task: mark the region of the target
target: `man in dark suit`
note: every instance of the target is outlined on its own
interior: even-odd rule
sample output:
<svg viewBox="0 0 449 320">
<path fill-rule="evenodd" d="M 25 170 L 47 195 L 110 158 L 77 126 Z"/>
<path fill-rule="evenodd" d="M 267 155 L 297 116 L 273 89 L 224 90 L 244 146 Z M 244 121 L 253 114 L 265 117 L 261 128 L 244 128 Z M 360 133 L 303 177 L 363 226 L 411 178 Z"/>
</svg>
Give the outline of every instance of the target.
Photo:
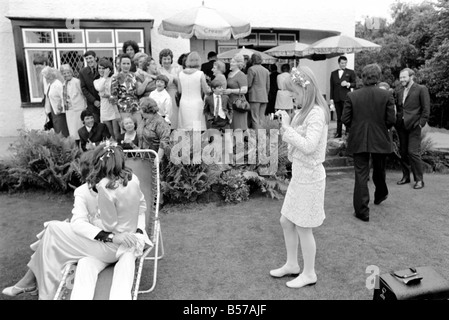
<svg viewBox="0 0 449 320">
<path fill-rule="evenodd" d="M 353 199 L 353 204 L 356 217 L 364 221 L 369 221 L 369 195 L 368 182 L 370 167 L 369 159 L 371 155 L 373 170 L 373 180 L 375 187 L 374 204 L 378 205 L 388 197 L 388 189 L 385 180 L 386 172 L 386 155 L 392 152 L 392 144 L 389 130 L 394 124 L 396 119 L 394 105 L 394 99 L 392 93 L 377 87 L 381 74 L 381 68 L 376 64 L 371 64 L 363 67 L 362 78 L 364 87 L 348 94 L 344 104 L 344 108 L 341 120 L 346 126 L 351 128 L 347 142 L 347 153 L 353 154 L 354 160 L 355 179 Z"/>
<path fill-rule="evenodd" d="M 213 66 L 215 61 L 217 60 L 217 53 L 213 51 L 210 51 L 207 56 L 208 62 L 203 63 L 201 66 L 201 71 L 203 71 L 206 76 L 211 82 L 214 78 L 214 75 L 212 71 Z"/>
<path fill-rule="evenodd" d="M 342 135 L 342 121 L 341 119 L 345 100 L 347 95 L 351 90 L 351 88 L 355 88 L 356 84 L 356 76 L 354 71 L 346 68 L 347 62 L 347 58 L 344 56 L 340 56 L 338 59 L 338 63 L 340 68 L 336 70 L 331 73 L 330 82 L 330 104 L 334 104 L 336 110 L 337 118 L 337 131 L 335 135 L 336 138 L 340 138 Z M 348 133 L 349 127 L 345 125 L 346 129 L 346 133 Z"/>
<path fill-rule="evenodd" d="M 93 113 L 90 110 L 86 109 L 81 112 L 80 117 L 84 124 L 84 126 L 79 129 L 78 132 L 80 139 L 80 145 L 83 151 L 86 151 L 94 148 L 107 139 L 109 139 L 111 136 L 108 129 L 106 125 L 102 123 L 97 123 L 94 119 Z"/>
<path fill-rule="evenodd" d="M 84 55 L 87 65 L 88 66 L 80 70 L 79 74 L 79 78 L 83 94 L 86 98 L 87 102 L 87 109 L 93 113 L 95 120 L 98 124 L 100 121 L 100 99 L 98 91 L 95 88 L 92 82 L 100 77 L 98 70 L 96 54 L 93 50 L 88 50 Z"/>
<path fill-rule="evenodd" d="M 404 88 L 398 93 L 396 102 L 397 108 L 397 117 L 396 128 L 399 137 L 401 161 L 403 176 L 401 180 L 396 183 L 399 185 L 410 183 L 410 171 L 412 171 L 415 182 L 414 189 L 420 189 L 424 187 L 422 164 L 420 155 L 421 137 L 421 130 L 426 124 L 428 120 L 430 111 L 430 98 L 428 90 L 425 86 L 416 84 L 413 80 L 414 71 L 408 68 L 404 68 L 400 73 L 400 80 L 401 84 Z"/>
</svg>

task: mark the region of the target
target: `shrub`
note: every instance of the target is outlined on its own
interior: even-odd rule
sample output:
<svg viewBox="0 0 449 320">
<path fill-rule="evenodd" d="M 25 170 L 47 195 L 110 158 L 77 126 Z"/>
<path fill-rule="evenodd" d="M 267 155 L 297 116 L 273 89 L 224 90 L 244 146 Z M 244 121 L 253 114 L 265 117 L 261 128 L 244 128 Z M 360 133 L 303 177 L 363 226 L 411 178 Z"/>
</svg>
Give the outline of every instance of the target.
<svg viewBox="0 0 449 320">
<path fill-rule="evenodd" d="M 9 188 L 13 190 L 37 188 L 65 192 L 75 187 L 79 182 L 80 177 L 78 164 L 79 156 L 81 152 L 73 138 L 65 138 L 60 134 L 56 134 L 52 131 L 30 130 L 20 130 L 18 140 L 12 144 L 10 148 L 13 155 L 10 167 L 8 170 L 11 180 L 15 182 Z"/>
<path fill-rule="evenodd" d="M 247 180 L 242 173 L 237 170 L 230 170 L 228 171 L 223 171 L 218 179 L 212 188 L 216 192 L 220 193 L 226 203 L 237 203 L 248 200 L 250 193 L 249 186 L 246 184 Z"/>
<path fill-rule="evenodd" d="M 214 174 L 209 166 L 203 163 L 199 164 L 190 164 L 186 165 L 169 162 L 165 168 L 162 176 L 161 187 L 164 197 L 164 201 L 176 203 L 185 202 L 192 202 L 196 201 L 198 197 L 210 189 L 210 186 L 215 182 L 216 174 Z"/>
</svg>

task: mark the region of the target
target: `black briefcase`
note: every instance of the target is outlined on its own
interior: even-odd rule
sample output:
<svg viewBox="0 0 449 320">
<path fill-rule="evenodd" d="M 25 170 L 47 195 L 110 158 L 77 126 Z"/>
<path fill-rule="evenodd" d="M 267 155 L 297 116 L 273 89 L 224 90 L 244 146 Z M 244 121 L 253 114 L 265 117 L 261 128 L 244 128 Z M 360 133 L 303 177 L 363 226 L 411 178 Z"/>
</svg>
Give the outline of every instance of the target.
<svg viewBox="0 0 449 320">
<path fill-rule="evenodd" d="M 430 266 L 425 266 L 396 271 L 380 275 L 379 283 L 379 287 L 374 290 L 373 300 L 444 300 L 449 299 L 449 282 L 439 274 Z"/>
</svg>

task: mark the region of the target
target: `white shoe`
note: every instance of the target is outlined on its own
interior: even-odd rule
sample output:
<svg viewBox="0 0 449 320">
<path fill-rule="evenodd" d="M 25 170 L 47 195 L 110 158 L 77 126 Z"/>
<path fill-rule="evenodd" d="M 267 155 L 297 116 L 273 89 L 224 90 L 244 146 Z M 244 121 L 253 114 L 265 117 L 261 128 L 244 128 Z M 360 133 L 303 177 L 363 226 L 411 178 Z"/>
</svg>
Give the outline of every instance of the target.
<svg viewBox="0 0 449 320">
<path fill-rule="evenodd" d="M 299 266 L 296 268 L 288 268 L 284 265 L 283 267 L 276 269 L 270 271 L 270 275 L 277 278 L 281 278 L 285 276 L 296 276 L 298 275 L 300 271 L 300 267 Z"/>
<path fill-rule="evenodd" d="M 311 277 L 308 277 L 303 274 L 301 274 L 296 278 L 286 283 L 287 286 L 291 288 L 301 288 L 305 286 L 310 286 L 315 285 L 317 281 L 317 277 L 316 274 Z"/>
<path fill-rule="evenodd" d="M 38 291 L 36 286 L 29 287 L 25 288 L 21 288 L 17 286 L 6 287 L 2 292 L 3 294 L 9 296 L 14 297 L 20 294 L 25 293 L 29 293 L 32 295 L 37 295 Z"/>
</svg>

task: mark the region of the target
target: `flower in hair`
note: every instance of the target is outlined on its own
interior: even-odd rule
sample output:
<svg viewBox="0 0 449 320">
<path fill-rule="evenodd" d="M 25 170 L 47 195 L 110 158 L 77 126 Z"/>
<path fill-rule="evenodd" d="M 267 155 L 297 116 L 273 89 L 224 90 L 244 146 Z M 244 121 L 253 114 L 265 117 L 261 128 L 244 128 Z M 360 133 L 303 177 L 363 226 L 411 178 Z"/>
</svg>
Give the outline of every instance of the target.
<svg viewBox="0 0 449 320">
<path fill-rule="evenodd" d="M 110 157 L 110 155 L 115 153 L 114 148 L 118 146 L 117 142 L 109 140 L 106 140 L 104 143 L 105 145 L 103 149 L 107 151 L 106 152 L 103 156 L 100 157 L 100 161 L 104 161 L 103 160 L 105 156 L 108 158 Z"/>
<path fill-rule="evenodd" d="M 305 74 L 303 73 L 298 69 L 294 67 L 291 72 L 291 78 L 294 83 L 304 88 L 309 84 L 310 84 L 310 81 L 306 79 Z"/>
</svg>

